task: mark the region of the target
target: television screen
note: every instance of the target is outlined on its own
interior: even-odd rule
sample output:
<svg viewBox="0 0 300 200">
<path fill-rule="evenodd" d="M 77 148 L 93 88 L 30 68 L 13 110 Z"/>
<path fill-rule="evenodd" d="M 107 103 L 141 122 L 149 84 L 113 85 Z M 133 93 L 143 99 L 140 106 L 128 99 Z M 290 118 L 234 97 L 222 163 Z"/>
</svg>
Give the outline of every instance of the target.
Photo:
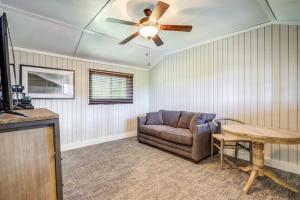
<svg viewBox="0 0 300 200">
<path fill-rule="evenodd" d="M 12 110 L 12 94 L 10 73 L 9 58 L 9 53 L 8 32 L 8 27 L 6 15 L 5 13 L 1 16 L 0 21 L 0 67 L 1 87 L 1 110 L 6 111 Z"/>
</svg>

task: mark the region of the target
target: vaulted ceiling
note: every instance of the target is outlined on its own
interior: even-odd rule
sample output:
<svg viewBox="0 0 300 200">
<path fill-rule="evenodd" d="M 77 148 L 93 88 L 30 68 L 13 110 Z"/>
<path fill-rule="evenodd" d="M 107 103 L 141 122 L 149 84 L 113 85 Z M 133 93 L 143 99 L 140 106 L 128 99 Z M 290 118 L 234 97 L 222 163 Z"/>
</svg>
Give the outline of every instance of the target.
<svg viewBox="0 0 300 200">
<path fill-rule="evenodd" d="M 2 0 L 1 6 L 2 10 L 7 13 L 13 41 L 15 46 L 19 47 L 84 58 L 104 61 L 146 68 L 168 53 L 219 37 L 254 26 L 274 20 L 300 22 L 300 0 L 185 0 L 161 0 L 171 5 L 170 7 L 160 20 L 160 24 L 186 24 L 194 26 L 191 33 L 164 31 L 158 32 L 164 42 L 163 46 L 158 47 L 151 41 L 139 36 L 125 45 L 118 45 L 119 42 L 138 30 L 138 27 L 109 23 L 104 20 L 109 17 L 136 22 L 144 16 L 143 8 L 154 8 L 157 0 L 50 0 Z"/>
</svg>

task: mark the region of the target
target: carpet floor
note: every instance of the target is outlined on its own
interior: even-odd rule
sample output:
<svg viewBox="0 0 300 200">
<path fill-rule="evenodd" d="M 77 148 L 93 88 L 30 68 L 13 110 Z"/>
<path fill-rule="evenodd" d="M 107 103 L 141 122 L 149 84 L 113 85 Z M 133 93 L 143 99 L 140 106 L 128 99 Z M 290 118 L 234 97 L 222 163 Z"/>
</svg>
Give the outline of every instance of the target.
<svg viewBox="0 0 300 200">
<path fill-rule="evenodd" d="M 70 151 L 64 152 L 62 164 L 63 168 L 64 200 L 238 200 L 243 199 L 248 200 L 253 199 L 257 200 L 290 199 L 300 199 L 300 194 L 295 194 L 285 189 L 264 177 L 260 177 L 249 194 L 245 195 L 242 191 L 242 189 L 249 176 L 249 175 L 236 169 L 229 169 L 221 170 L 220 168 L 218 156 L 206 159 L 197 164 L 172 154 L 137 142 L 135 137 L 126 139 L 101 144 Z M 272 169 L 279 177 L 300 189 L 300 175 L 285 172 L 278 170 Z"/>
</svg>

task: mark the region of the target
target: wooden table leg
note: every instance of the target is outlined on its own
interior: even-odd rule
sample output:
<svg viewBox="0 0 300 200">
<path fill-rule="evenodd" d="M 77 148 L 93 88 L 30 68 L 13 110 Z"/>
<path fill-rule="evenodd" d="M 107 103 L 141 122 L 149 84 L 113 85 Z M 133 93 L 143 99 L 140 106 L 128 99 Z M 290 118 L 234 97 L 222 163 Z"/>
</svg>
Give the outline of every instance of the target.
<svg viewBox="0 0 300 200">
<path fill-rule="evenodd" d="M 296 193 L 298 193 L 299 192 L 297 188 L 293 186 L 288 184 L 282 180 L 279 179 L 272 171 L 268 170 L 264 170 L 265 177 L 266 176 L 270 178 L 276 183 Z"/>
<path fill-rule="evenodd" d="M 248 193 L 248 192 L 254 183 L 258 175 L 258 171 L 254 169 L 251 171 L 251 172 L 250 176 L 246 184 L 243 189 L 244 191 L 244 192 Z"/>
<path fill-rule="evenodd" d="M 243 190 L 244 190 L 247 194 L 253 185 L 258 175 L 259 176 L 263 176 L 264 164 L 264 144 L 262 143 L 257 142 L 253 142 L 252 148 L 253 156 L 253 165 L 251 173 L 249 179 L 246 184 Z M 249 166 L 244 170 L 250 171 Z"/>
<path fill-rule="evenodd" d="M 298 194 L 298 190 L 294 186 L 290 185 L 283 181 L 278 178 L 272 171 L 264 169 L 264 144 L 259 142 L 253 142 L 252 146 L 253 158 L 253 165 L 254 166 L 250 165 L 246 167 L 240 168 L 241 170 L 246 172 L 251 171 L 250 177 L 249 178 L 244 188 L 243 189 L 247 194 L 255 182 L 256 178 L 259 176 L 266 176 L 270 178 L 276 183 Z"/>
</svg>

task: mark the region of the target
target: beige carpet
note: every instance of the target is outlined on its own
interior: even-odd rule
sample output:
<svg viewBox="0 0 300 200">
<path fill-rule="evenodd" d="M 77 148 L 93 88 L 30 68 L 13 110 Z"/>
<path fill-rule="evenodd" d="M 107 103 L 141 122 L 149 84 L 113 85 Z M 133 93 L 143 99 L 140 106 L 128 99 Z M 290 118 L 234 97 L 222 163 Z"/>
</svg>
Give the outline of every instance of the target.
<svg viewBox="0 0 300 200">
<path fill-rule="evenodd" d="M 63 153 L 63 168 L 64 198 L 67 200 L 75 200 L 79 199 L 86 200 L 186 200 L 194 199 L 201 200 L 229 200 L 251 199 L 260 200 L 264 199 L 268 200 L 275 199 L 300 199 L 300 195 L 290 192 L 274 183 L 267 178 L 259 178 L 250 194 L 246 195 L 242 192 L 242 188 L 249 175 L 235 169 L 221 170 L 218 161 L 218 155 L 213 160 L 209 158 L 197 164 L 174 155 L 146 145 L 138 143 L 135 138 L 130 138 L 83 148 Z M 296 186 L 300 189 L 300 176 L 276 170 L 274 172 L 283 179 Z"/>
</svg>

